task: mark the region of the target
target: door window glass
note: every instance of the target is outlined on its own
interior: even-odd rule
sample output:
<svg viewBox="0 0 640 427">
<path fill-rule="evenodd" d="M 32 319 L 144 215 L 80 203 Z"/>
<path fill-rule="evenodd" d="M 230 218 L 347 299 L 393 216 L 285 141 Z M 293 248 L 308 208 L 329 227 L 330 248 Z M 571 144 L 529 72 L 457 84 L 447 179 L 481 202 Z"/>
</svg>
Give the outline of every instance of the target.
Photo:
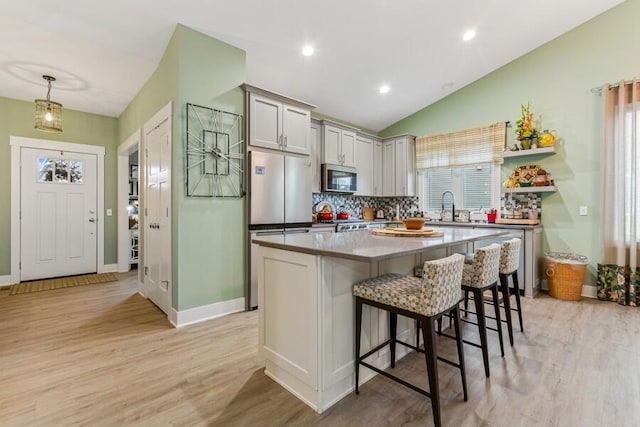
<svg viewBox="0 0 640 427">
<path fill-rule="evenodd" d="M 81 160 L 63 159 L 58 159 L 46 157 L 40 157 L 37 159 L 38 165 L 38 182 L 64 183 L 81 184 L 83 183 L 83 163 Z"/>
</svg>

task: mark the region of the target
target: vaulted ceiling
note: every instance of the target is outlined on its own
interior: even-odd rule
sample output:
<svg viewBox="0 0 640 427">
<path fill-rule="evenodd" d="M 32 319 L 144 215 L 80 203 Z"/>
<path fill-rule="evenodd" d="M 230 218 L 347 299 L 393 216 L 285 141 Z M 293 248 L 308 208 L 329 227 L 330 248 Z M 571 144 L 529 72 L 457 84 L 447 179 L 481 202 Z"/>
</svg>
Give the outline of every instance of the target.
<svg viewBox="0 0 640 427">
<path fill-rule="evenodd" d="M 45 97 L 47 84 L 40 76 L 47 74 L 57 77 L 51 97 L 71 109 L 118 117 L 156 68 L 176 25 L 180 23 L 245 50 L 247 54 L 247 83 L 315 104 L 318 112 L 378 131 L 472 82 L 618 4 L 621 0 L 540 0 L 536 1 L 490 0 L 322 0 L 281 0 L 275 1 L 253 0 L 112 0 L 101 2 L 86 0 L 22 0 L 0 2 L 0 96 L 25 100 Z M 300 52 L 305 44 L 315 47 L 315 54 L 307 58 Z M 465 42 L 461 36 L 469 29 L 476 30 L 476 38 Z M 380 85 L 389 85 L 387 94 L 378 93 Z"/>
</svg>

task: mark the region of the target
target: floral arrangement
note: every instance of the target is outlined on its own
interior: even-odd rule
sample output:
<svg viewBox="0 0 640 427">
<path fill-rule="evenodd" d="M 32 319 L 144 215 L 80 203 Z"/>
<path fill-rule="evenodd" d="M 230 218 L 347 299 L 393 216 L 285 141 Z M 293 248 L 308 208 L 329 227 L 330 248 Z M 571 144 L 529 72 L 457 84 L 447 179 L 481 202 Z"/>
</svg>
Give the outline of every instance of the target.
<svg viewBox="0 0 640 427">
<path fill-rule="evenodd" d="M 533 114 L 530 110 L 530 103 L 525 104 L 527 105 L 521 104 L 521 118 L 516 121 L 516 128 L 515 133 L 518 140 L 522 141 L 527 139 L 530 140 L 538 137 L 538 131 L 534 128 L 533 123 Z"/>
</svg>

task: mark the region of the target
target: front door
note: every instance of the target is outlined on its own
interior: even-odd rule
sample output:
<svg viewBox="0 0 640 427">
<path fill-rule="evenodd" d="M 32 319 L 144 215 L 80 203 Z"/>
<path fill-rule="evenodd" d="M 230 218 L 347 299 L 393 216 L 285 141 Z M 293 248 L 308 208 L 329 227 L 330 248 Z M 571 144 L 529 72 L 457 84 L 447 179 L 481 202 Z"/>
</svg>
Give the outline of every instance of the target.
<svg viewBox="0 0 640 427">
<path fill-rule="evenodd" d="M 145 288 L 149 299 L 163 311 L 168 314 L 170 309 L 171 251 L 171 221 L 170 214 L 171 192 L 170 181 L 171 159 L 171 148 L 170 119 L 168 118 L 145 134 L 146 154 L 146 201 L 145 248 L 144 261 L 147 272 L 145 279 Z"/>
<path fill-rule="evenodd" d="M 20 212 L 21 260 L 20 281 L 90 273 L 97 272 L 97 155 L 31 148 L 21 148 L 21 193 Z"/>
</svg>

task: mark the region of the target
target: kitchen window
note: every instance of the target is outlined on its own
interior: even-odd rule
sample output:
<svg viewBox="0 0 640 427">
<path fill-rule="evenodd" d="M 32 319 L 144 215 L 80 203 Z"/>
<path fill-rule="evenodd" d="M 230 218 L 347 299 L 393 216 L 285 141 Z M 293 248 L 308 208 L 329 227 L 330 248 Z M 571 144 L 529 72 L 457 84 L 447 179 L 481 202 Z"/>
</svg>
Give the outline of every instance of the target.
<svg viewBox="0 0 640 427">
<path fill-rule="evenodd" d="M 451 191 L 454 195 L 456 209 L 478 210 L 482 208 L 489 208 L 498 206 L 500 193 L 499 185 L 500 167 L 488 164 L 456 168 L 443 168 L 424 171 L 418 174 L 418 193 L 422 211 L 432 211 L 436 212 L 442 210 L 442 196 L 445 191 Z M 451 198 L 445 198 L 445 207 L 450 210 Z"/>
<path fill-rule="evenodd" d="M 482 208 L 490 208 L 499 206 L 500 188 L 500 166 L 506 138 L 506 123 L 500 122 L 495 124 L 443 134 L 416 138 L 416 168 L 418 172 L 418 192 L 422 211 L 442 211 L 442 197 L 444 192 L 451 191 L 454 195 L 456 209 L 476 210 Z M 446 207 L 450 209 L 451 201 L 448 197 Z"/>
</svg>

